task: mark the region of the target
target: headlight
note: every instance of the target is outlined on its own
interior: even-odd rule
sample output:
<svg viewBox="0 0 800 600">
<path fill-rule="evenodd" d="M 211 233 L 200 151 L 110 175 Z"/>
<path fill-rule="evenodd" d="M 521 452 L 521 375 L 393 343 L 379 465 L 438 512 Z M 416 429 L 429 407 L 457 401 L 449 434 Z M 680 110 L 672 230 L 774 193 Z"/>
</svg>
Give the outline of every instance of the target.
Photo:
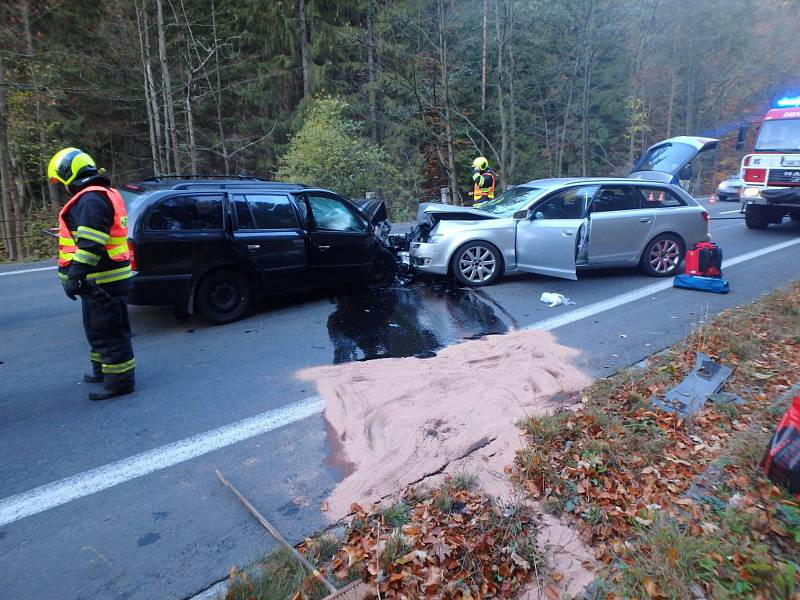
<svg viewBox="0 0 800 600">
<path fill-rule="evenodd" d="M 428 237 L 427 243 L 432 244 L 436 244 L 440 241 L 445 237 L 444 234 L 435 234 Z"/>
<path fill-rule="evenodd" d="M 742 192 L 743 197 L 751 198 L 758 197 L 760 193 L 760 188 L 754 187 L 746 187 Z"/>
</svg>

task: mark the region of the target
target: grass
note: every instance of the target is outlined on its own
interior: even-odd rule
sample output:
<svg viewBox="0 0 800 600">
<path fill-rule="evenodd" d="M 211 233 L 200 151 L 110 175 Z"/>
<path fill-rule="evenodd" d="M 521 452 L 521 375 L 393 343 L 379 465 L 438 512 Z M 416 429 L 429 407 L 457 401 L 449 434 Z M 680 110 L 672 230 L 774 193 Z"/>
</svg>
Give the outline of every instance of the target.
<svg viewBox="0 0 800 600">
<path fill-rule="evenodd" d="M 282 548 L 273 552 L 244 571 L 232 573 L 225 600 L 280 599 L 292 598 L 298 590 L 303 590 L 308 600 L 320 600 L 326 596 L 327 592 L 321 584 L 308 578 L 308 572 L 287 549 Z"/>
</svg>

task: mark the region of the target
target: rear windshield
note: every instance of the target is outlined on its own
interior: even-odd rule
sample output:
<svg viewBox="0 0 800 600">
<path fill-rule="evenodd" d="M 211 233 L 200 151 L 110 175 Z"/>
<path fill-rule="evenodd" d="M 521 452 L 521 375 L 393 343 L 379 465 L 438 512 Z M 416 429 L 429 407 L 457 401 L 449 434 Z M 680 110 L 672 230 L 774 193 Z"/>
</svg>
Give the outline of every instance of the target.
<svg viewBox="0 0 800 600">
<path fill-rule="evenodd" d="M 635 166 L 633 171 L 658 171 L 673 174 L 677 174 L 683 165 L 691 160 L 693 156 L 697 153 L 697 149 L 690 145 L 682 143 L 667 143 L 651 149 L 643 156 Z"/>
</svg>

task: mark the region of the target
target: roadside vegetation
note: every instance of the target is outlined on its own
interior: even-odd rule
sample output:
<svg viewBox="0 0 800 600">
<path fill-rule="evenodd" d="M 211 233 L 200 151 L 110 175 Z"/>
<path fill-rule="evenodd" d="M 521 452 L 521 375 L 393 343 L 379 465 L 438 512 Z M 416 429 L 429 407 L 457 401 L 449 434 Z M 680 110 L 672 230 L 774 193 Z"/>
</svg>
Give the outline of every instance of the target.
<svg viewBox="0 0 800 600">
<path fill-rule="evenodd" d="M 800 285 L 795 284 L 751 305 L 723 312 L 675 347 L 650 359 L 645 368 L 634 368 L 585 389 L 580 410 L 530 418 L 521 424 L 528 444 L 517 453 L 514 475 L 527 493 L 548 511 L 575 523 L 605 568 L 595 591 L 597 598 L 735 598 L 796 599 L 800 569 L 800 503 L 767 480 L 757 467 L 777 421 L 790 403 L 789 390 L 800 378 Z M 725 390 L 742 398 L 744 403 L 708 402 L 702 412 L 687 420 L 653 409 L 648 400 L 663 393 L 692 370 L 696 350 L 704 353 L 736 370 Z"/>
</svg>

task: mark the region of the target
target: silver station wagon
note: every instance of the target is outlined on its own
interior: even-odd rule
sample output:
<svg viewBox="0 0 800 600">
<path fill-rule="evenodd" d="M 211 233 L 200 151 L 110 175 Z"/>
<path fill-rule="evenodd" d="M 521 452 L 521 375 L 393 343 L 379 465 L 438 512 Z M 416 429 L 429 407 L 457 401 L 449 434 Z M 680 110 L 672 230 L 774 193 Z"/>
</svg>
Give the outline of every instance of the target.
<svg viewBox="0 0 800 600">
<path fill-rule="evenodd" d="M 708 227 L 709 215 L 678 183 L 691 178 L 691 163 L 699 153 L 716 147 L 719 141 L 713 139 L 682 136 L 655 144 L 637 163 L 628 178 L 569 178 L 536 180 L 513 187 L 476 209 L 433 203 L 421 206 L 418 221 L 429 226 L 429 233 L 410 244 L 410 263 L 418 271 L 454 276 L 463 285 L 482 286 L 490 284 L 503 274 L 526 272 L 576 280 L 578 269 L 639 266 L 647 274 L 659 277 L 675 275 L 687 248 L 709 239 Z"/>
</svg>

